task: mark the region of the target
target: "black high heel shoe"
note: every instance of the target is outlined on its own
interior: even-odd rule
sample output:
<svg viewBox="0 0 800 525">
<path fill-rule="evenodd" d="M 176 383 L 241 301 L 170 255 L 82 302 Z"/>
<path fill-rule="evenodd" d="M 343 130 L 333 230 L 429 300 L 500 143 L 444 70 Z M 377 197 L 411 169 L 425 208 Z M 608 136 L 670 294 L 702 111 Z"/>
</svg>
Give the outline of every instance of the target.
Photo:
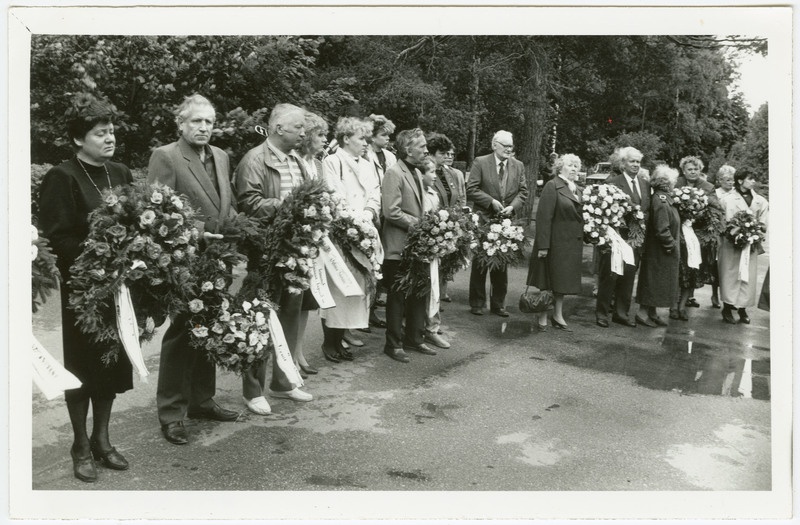
<svg viewBox="0 0 800 525">
<path fill-rule="evenodd" d="M 567 332 L 573 332 L 573 330 L 565 324 L 560 323 L 553 318 L 551 318 L 551 324 L 554 328 Z"/>
<path fill-rule="evenodd" d="M 746 324 L 750 324 L 750 318 L 748 314 L 747 313 L 745 308 L 739 308 L 738 311 L 738 315 L 741 323 Z"/>
<path fill-rule="evenodd" d="M 336 363 L 340 363 L 341 361 L 338 356 L 338 352 L 335 349 L 327 347 L 323 344 L 321 347 L 325 359 L 331 362 Z"/>
<path fill-rule="evenodd" d="M 71 447 L 70 453 L 73 463 L 73 472 L 75 477 L 83 482 L 92 483 L 97 481 L 98 476 L 95 464 L 91 453 L 85 456 L 79 457 Z"/>
<path fill-rule="evenodd" d="M 90 445 L 92 456 L 104 466 L 111 469 L 121 471 L 129 469 L 129 462 L 113 447 L 108 451 L 101 451 L 98 442 L 92 441 Z"/>
<path fill-rule="evenodd" d="M 307 374 L 314 375 L 318 374 L 318 370 L 314 368 L 309 365 L 304 365 L 300 364 L 300 369 Z"/>
</svg>

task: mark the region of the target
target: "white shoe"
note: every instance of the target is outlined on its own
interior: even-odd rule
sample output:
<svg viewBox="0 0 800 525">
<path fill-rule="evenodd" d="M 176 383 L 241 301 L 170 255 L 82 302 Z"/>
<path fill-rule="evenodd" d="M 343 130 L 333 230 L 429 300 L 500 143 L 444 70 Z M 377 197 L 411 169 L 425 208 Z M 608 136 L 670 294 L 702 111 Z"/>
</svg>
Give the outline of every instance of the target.
<svg viewBox="0 0 800 525">
<path fill-rule="evenodd" d="M 429 342 L 440 348 L 446 349 L 450 348 L 451 344 L 447 341 L 440 335 L 436 333 L 426 331 L 424 334 L 424 339 Z"/>
<path fill-rule="evenodd" d="M 267 415 L 271 414 L 271 408 L 269 404 L 264 396 L 260 396 L 249 400 L 245 398 L 243 398 L 247 407 L 249 411 L 259 415 Z"/>
<path fill-rule="evenodd" d="M 284 398 L 302 402 L 307 402 L 313 399 L 312 395 L 299 389 L 300 388 L 295 388 L 289 391 L 274 391 L 270 389 L 269 393 L 271 397 L 280 398 Z"/>
</svg>

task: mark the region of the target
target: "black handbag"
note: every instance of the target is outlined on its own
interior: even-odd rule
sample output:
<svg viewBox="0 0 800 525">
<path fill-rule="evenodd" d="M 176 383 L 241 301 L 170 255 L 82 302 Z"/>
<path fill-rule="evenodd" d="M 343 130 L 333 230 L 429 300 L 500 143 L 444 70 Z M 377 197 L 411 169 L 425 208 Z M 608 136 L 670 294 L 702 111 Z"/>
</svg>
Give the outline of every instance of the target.
<svg viewBox="0 0 800 525">
<path fill-rule="evenodd" d="M 529 285 L 524 293 L 522 293 L 519 300 L 519 310 L 524 313 L 541 313 L 546 311 L 552 307 L 553 303 L 553 296 L 552 291 L 548 290 L 529 291 Z"/>
</svg>

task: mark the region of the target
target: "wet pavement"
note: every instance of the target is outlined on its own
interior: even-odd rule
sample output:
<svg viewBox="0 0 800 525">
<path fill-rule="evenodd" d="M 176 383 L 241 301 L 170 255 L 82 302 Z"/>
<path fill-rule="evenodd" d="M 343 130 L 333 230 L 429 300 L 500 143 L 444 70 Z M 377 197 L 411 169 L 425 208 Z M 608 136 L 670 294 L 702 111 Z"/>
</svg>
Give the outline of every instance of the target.
<svg viewBox="0 0 800 525">
<path fill-rule="evenodd" d="M 321 372 L 307 380 L 306 390 L 316 397 L 310 404 L 270 399 L 274 414 L 264 417 L 249 415 L 243 408 L 240 380 L 232 374 L 218 373 L 217 400 L 221 405 L 243 411 L 239 420 L 230 424 L 187 419 L 189 446 L 172 446 L 161 437 L 155 410 L 159 339 L 144 347 L 151 380 L 145 384 L 134 378 L 135 389 L 118 397 L 111 425 L 112 441 L 132 464 L 127 473 L 101 469 L 99 483 L 85 485 L 72 477 L 69 453 L 71 433 L 63 398 L 47 402 L 37 391 L 33 397 L 33 488 L 44 490 L 417 490 L 632 490 L 769 490 L 771 486 L 769 313 L 751 309 L 752 325 L 725 325 L 718 310 L 710 308 L 710 287 L 696 291 L 701 307 L 688 310 L 692 319 L 657 328 L 595 325 L 591 276 L 585 271 L 583 294 L 566 298 L 565 315 L 574 332 L 534 332 L 533 317 L 519 313 L 515 302 L 524 288 L 526 267 L 510 269 L 509 318 L 470 315 L 467 303 L 468 271 L 461 272 L 448 291 L 455 302 L 443 304 L 443 330 L 454 346 L 432 357 L 414 353 L 406 366 L 382 354 L 383 330 L 361 335 L 366 343 L 352 363 L 329 364 L 320 355 L 321 331 L 317 314 L 311 314 L 305 354 Z M 34 333 L 51 352 L 60 357 L 59 311 L 53 300 L 34 319 Z M 761 256 L 759 284 L 767 267 L 767 256 Z M 585 270 L 591 267 L 591 250 L 585 250 Z"/>
</svg>

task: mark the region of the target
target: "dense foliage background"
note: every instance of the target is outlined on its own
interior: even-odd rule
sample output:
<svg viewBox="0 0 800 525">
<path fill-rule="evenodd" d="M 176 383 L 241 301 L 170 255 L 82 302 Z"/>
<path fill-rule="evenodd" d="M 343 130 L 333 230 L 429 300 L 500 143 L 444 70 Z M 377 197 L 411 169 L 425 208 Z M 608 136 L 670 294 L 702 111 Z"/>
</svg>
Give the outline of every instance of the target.
<svg viewBox="0 0 800 525">
<path fill-rule="evenodd" d="M 550 152 L 579 154 L 586 166 L 606 160 L 615 147 L 632 145 L 644 152 L 646 166 L 660 159 L 674 166 L 683 155 L 698 155 L 712 173 L 724 162 L 752 167 L 765 183 L 768 179 L 767 106 L 750 118 L 741 96 L 730 92 L 735 75 L 730 49 L 766 53 L 765 41 L 717 37 L 632 36 L 286 36 L 35 36 L 32 42 L 31 103 L 31 162 L 55 164 L 71 155 L 63 128 L 63 114 L 73 93 L 89 91 L 106 97 L 121 110 L 116 159 L 134 168 L 146 166 L 152 148 L 173 141 L 177 135 L 172 109 L 186 96 L 197 91 L 212 100 L 219 114 L 213 143 L 229 151 L 234 163 L 263 138 L 253 132 L 253 125 L 265 122 L 274 103 L 292 101 L 322 115 L 332 126 L 340 115 L 386 114 L 401 129 L 416 127 L 446 133 L 456 144 L 458 160 L 470 164 L 474 157 L 488 152 L 492 134 L 499 129 L 511 130 L 531 184 L 545 172 Z"/>
</svg>

